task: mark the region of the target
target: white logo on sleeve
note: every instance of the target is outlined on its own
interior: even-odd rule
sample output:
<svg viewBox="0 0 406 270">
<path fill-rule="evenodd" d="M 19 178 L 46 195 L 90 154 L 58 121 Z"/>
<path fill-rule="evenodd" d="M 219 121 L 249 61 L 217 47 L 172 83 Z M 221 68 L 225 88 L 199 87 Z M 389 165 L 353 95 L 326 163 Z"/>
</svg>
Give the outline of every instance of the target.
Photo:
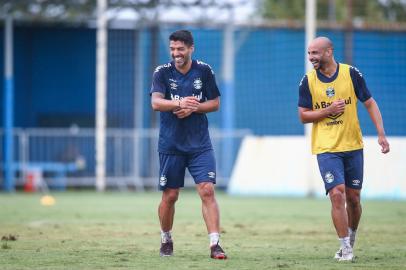
<svg viewBox="0 0 406 270">
<path fill-rule="evenodd" d="M 211 178 L 215 178 L 216 174 L 215 172 L 208 172 L 208 177 Z"/>
</svg>

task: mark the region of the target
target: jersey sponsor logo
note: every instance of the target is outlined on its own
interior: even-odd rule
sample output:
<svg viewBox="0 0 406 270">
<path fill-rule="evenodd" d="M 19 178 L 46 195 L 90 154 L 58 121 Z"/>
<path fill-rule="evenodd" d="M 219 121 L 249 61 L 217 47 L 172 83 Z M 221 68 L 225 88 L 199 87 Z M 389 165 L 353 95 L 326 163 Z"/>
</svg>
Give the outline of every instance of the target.
<svg viewBox="0 0 406 270">
<path fill-rule="evenodd" d="M 360 180 L 356 179 L 352 180 L 353 187 L 354 186 L 359 186 L 361 182 Z"/>
<path fill-rule="evenodd" d="M 329 171 L 327 172 L 326 173 L 324 177 L 325 182 L 328 183 L 332 183 L 334 180 L 334 175 Z"/>
<path fill-rule="evenodd" d="M 171 100 L 181 100 L 185 97 L 181 97 L 180 95 L 175 95 L 171 93 Z M 192 96 L 197 98 L 199 101 L 202 100 L 203 96 L 203 93 L 201 92 L 198 94 L 192 94 Z"/>
<path fill-rule="evenodd" d="M 331 98 L 335 95 L 335 91 L 333 87 L 329 87 L 326 89 L 326 93 L 327 97 Z"/>
<path fill-rule="evenodd" d="M 343 120 L 333 120 L 335 121 L 327 122 L 326 124 L 327 126 L 338 125 L 343 124 Z"/>
<path fill-rule="evenodd" d="M 319 109 L 323 109 L 328 107 L 333 103 L 331 102 L 321 101 L 320 103 L 316 102 L 314 106 L 315 111 L 316 110 Z M 346 105 L 348 105 L 352 104 L 352 100 L 351 97 L 347 97 L 349 98 L 344 100 L 344 101 Z"/>
<path fill-rule="evenodd" d="M 183 98 L 184 97 L 180 97 L 179 95 L 173 95 L 171 92 L 171 100 L 179 100 Z"/>
<path fill-rule="evenodd" d="M 156 68 L 154 72 L 154 73 L 159 72 L 159 70 L 163 69 L 161 68 L 166 68 L 171 67 L 171 63 L 166 63 L 168 64 L 161 65 L 157 67 Z"/>
<path fill-rule="evenodd" d="M 167 180 L 166 175 L 161 175 L 159 182 L 160 186 L 165 186 L 167 182 Z"/>
<path fill-rule="evenodd" d="M 343 124 L 343 121 L 341 120 L 337 120 L 338 118 L 344 114 L 344 112 L 337 114 L 332 114 L 327 117 L 328 118 L 333 120 L 335 120 L 326 124 L 328 125 L 334 125 Z M 348 99 L 344 100 L 345 104 L 347 105 L 351 104 L 351 97 L 348 97 Z"/>
<path fill-rule="evenodd" d="M 208 172 L 208 177 L 214 179 L 216 175 L 216 173 L 214 172 Z"/>
<path fill-rule="evenodd" d="M 202 84 L 203 84 L 200 78 L 198 78 L 194 80 L 193 84 L 195 89 L 200 90 L 202 88 Z"/>
</svg>

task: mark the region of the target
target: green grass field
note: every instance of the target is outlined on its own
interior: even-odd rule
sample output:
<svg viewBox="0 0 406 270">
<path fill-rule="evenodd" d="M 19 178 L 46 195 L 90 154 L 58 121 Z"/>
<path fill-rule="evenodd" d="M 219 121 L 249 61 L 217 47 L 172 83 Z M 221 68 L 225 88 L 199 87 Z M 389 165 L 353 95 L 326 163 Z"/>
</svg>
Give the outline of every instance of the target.
<svg viewBox="0 0 406 270">
<path fill-rule="evenodd" d="M 330 206 L 328 199 L 266 198 L 231 197 L 221 193 L 217 193 L 221 211 L 222 243 L 229 257 L 227 261 L 216 261 L 209 258 L 208 241 L 204 223 L 201 217 L 200 200 L 195 192 L 182 192 L 177 205 L 173 234 L 175 243 L 175 256 L 168 258 L 158 257 L 160 240 L 157 214 L 157 206 L 160 199 L 160 193 L 112 193 L 100 194 L 88 192 L 53 193 L 56 200 L 55 206 L 44 207 L 40 203 L 41 194 L 0 194 L 0 236 L 18 236 L 16 241 L 1 241 L 0 254 L 0 269 L 182 269 L 324 269 L 406 269 L 406 202 L 376 201 L 364 201 L 363 206 L 364 211 L 358 235 L 355 252 L 356 258 L 355 262 L 337 262 L 332 258 L 339 245 L 330 218 Z"/>
</svg>

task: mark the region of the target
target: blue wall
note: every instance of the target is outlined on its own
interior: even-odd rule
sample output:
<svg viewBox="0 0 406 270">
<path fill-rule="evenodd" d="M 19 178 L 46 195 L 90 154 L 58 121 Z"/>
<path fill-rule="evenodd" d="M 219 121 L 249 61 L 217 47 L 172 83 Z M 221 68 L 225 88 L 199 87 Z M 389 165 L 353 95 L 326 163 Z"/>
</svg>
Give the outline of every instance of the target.
<svg viewBox="0 0 406 270">
<path fill-rule="evenodd" d="M 370 89 L 378 103 L 383 114 L 386 131 L 390 135 L 406 135 L 406 125 L 404 120 L 406 116 L 405 106 L 406 96 L 406 33 L 393 32 L 369 32 L 365 33 L 356 33 L 354 45 L 355 43 L 354 61 L 367 78 L 367 83 Z M 360 110 L 360 116 L 363 127 L 364 134 L 374 134 L 375 129 L 372 123 L 368 118 L 366 110 Z"/>
<path fill-rule="evenodd" d="M 42 125 L 48 125 L 53 126 L 58 125 L 58 120 L 65 125 L 72 119 L 77 119 L 81 122 L 93 121 L 95 107 L 94 103 L 95 95 L 95 32 L 89 29 L 53 28 L 16 28 L 14 35 L 14 68 L 15 90 L 15 125 L 19 127 L 36 127 Z M 4 56 L 0 59 L 3 68 Z"/>
<path fill-rule="evenodd" d="M 303 133 L 303 126 L 298 122 L 297 107 L 297 85 L 303 74 L 304 69 L 303 60 L 303 42 L 304 36 L 301 31 L 289 30 L 277 30 L 279 29 L 267 30 L 253 30 L 246 41 L 237 52 L 236 69 L 236 91 L 237 95 L 236 104 L 237 111 L 236 120 L 238 128 L 244 128 L 248 126 L 254 130 L 256 134 L 264 135 L 268 134 L 279 135 L 291 135 Z"/>
<path fill-rule="evenodd" d="M 16 27 L 15 32 L 14 48 L 15 66 L 15 123 L 17 127 L 64 126 L 76 123 L 80 126 L 93 126 L 95 106 L 95 29 L 72 28 Z M 303 135 L 303 125 L 299 122 L 297 114 L 297 100 L 298 84 L 304 72 L 304 33 L 300 30 L 274 29 L 241 29 L 236 32 L 235 40 L 238 46 L 235 60 L 236 128 L 249 128 L 257 135 Z M 402 122 L 406 117 L 406 112 L 403 108 L 406 100 L 406 32 L 390 32 L 356 31 L 354 35 L 353 64 L 361 70 L 373 95 L 377 100 L 383 114 L 388 135 L 406 135 L 406 125 Z M 151 36 L 148 30 L 142 31 L 142 47 L 144 51 L 144 78 L 136 78 L 135 56 L 136 36 L 133 30 L 109 30 L 108 90 L 108 126 L 113 127 L 132 128 L 134 123 L 134 89 L 136 80 L 142 79 L 144 83 L 144 126 L 149 128 L 152 115 L 149 103 L 149 91 L 151 76 Z M 203 60 L 212 66 L 216 74 L 217 81 L 221 86 L 222 32 L 217 29 L 192 29 L 195 36 L 196 49 L 194 58 Z M 344 34 L 340 31 L 319 31 L 319 34 L 330 36 L 335 45 L 336 60 L 344 62 Z M 159 64 L 170 61 L 167 46 L 167 36 L 173 29 L 165 29 L 160 32 L 158 58 Z M 360 119 L 364 135 L 375 135 L 375 129 L 365 110 L 360 107 Z M 221 127 L 221 113 L 209 114 L 211 127 Z M 3 75 L 3 32 L 0 30 L 0 71 Z M 3 102 L 3 85 L 0 83 L 0 102 Z M 3 110 L 0 109 L 0 125 L 3 123 Z"/>
<path fill-rule="evenodd" d="M 108 76 L 107 108 L 108 120 L 108 126 L 113 127 L 118 127 L 127 128 L 132 127 L 134 123 L 133 120 L 134 94 L 135 80 L 139 79 L 135 77 L 135 51 L 136 49 L 134 44 L 135 40 L 135 32 L 126 30 L 115 30 L 108 33 L 108 68 L 107 72 Z"/>
<path fill-rule="evenodd" d="M 0 127 L 3 127 L 4 119 L 3 120 L 4 114 L 4 41 L 3 43 L 4 37 L 4 29 L 0 29 L 0 62 L 1 60 L 0 67 L 0 75 L 2 79 L 1 78 L 0 89 Z"/>
</svg>

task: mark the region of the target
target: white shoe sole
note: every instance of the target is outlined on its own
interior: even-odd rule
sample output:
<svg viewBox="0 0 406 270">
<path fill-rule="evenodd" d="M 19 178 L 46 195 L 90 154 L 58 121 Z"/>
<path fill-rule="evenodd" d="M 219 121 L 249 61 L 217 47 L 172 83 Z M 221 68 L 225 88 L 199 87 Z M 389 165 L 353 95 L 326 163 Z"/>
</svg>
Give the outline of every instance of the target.
<svg viewBox="0 0 406 270">
<path fill-rule="evenodd" d="M 340 257 L 342 258 L 338 259 L 338 261 L 352 261 L 355 259 L 353 257 L 349 258 L 344 258 Z"/>
</svg>

